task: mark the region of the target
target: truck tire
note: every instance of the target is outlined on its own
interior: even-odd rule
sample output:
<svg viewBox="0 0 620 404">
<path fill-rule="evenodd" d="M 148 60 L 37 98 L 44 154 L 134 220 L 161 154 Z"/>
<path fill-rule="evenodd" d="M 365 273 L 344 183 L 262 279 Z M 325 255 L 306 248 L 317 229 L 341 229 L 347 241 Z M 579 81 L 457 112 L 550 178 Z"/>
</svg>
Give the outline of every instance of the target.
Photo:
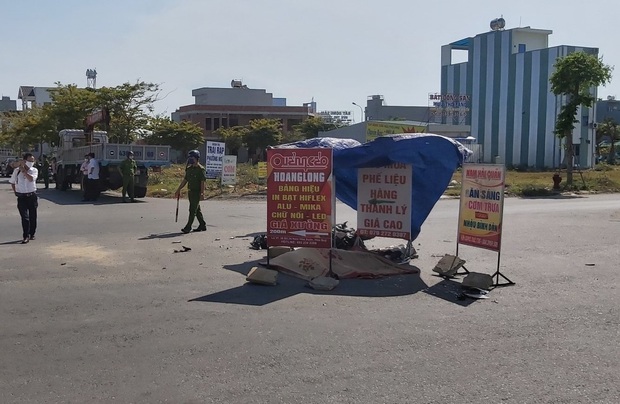
<svg viewBox="0 0 620 404">
<path fill-rule="evenodd" d="M 56 183 L 57 189 L 60 189 L 61 191 L 65 191 L 68 189 L 66 173 L 65 168 L 64 166 L 59 166 L 57 170 L 56 179 Z"/>
<path fill-rule="evenodd" d="M 134 189 L 135 197 L 138 198 L 144 198 L 146 195 L 147 191 L 147 187 L 137 186 L 135 186 Z"/>
<path fill-rule="evenodd" d="M 107 171 L 107 175 L 109 186 L 110 189 L 115 190 L 121 188 L 123 183 L 123 179 L 121 175 L 116 168 L 117 167 L 112 167 L 108 166 L 107 168 L 106 166 Z"/>
</svg>

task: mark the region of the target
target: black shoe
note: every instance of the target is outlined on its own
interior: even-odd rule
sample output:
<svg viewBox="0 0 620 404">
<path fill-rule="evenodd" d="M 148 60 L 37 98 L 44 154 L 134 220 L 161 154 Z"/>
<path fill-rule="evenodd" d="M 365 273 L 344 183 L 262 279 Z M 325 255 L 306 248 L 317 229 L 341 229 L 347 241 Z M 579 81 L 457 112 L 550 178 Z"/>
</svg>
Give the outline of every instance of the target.
<svg viewBox="0 0 620 404">
<path fill-rule="evenodd" d="M 21 242 L 21 244 L 27 244 L 29 242 L 29 238 L 24 238 Z"/>
<path fill-rule="evenodd" d="M 194 232 L 200 232 L 205 231 L 207 230 L 206 225 L 204 226 L 200 226 L 195 229 L 191 230 Z"/>
<path fill-rule="evenodd" d="M 30 235 L 29 238 L 29 240 L 35 240 L 35 238 L 36 240 L 35 235 Z"/>
<path fill-rule="evenodd" d="M 180 230 L 182 231 L 181 232 L 185 234 L 187 234 L 191 232 L 191 228 L 187 229 L 189 228 L 184 228 Z"/>
</svg>

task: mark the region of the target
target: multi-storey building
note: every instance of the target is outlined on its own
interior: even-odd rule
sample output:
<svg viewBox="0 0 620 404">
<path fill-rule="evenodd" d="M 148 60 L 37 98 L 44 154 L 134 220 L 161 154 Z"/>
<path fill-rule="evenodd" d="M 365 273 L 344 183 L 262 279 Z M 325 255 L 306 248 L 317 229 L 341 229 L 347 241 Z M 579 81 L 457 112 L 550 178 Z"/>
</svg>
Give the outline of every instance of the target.
<svg viewBox="0 0 620 404">
<path fill-rule="evenodd" d="M 462 95 L 470 104 L 470 110 L 465 123 L 471 125 L 471 133 L 483 147 L 483 162 L 500 161 L 508 166 L 557 167 L 563 162 L 563 149 L 560 141 L 554 133 L 556 118 L 565 99 L 552 93 L 550 80 L 557 58 L 580 51 L 598 56 L 598 49 L 563 45 L 548 47 L 548 38 L 552 31 L 526 27 L 503 30 L 503 24 L 494 30 L 444 45 L 441 51 L 441 94 Z M 572 141 L 575 146 L 576 162 L 584 167 L 593 165 L 594 124 L 594 108 L 582 108 L 576 117 L 579 121 L 573 133 Z M 453 54 L 457 51 L 466 52 L 465 62 L 453 63 Z M 445 123 L 454 123 L 455 117 L 444 117 Z M 590 90 L 596 98 L 596 88 Z"/>
<path fill-rule="evenodd" d="M 313 114 L 308 105 L 298 106 L 286 106 L 286 98 L 274 98 L 272 94 L 263 89 L 250 89 L 237 80 L 233 80 L 230 88 L 214 88 L 208 87 L 196 89 L 191 92 L 195 99 L 195 104 L 183 106 L 172 113 L 172 119 L 176 121 L 192 121 L 202 128 L 206 139 L 211 140 L 219 139 L 213 133 L 216 129 L 248 125 L 252 119 L 276 119 L 281 121 L 283 132 L 291 132 L 294 126 L 299 124 Z"/>
</svg>

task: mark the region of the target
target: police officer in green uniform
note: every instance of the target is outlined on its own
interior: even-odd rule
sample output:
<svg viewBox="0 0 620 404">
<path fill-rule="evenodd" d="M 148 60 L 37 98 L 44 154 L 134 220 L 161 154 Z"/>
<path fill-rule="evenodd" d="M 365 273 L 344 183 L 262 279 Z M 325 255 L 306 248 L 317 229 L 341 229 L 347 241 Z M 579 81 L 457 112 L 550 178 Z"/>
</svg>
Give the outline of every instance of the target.
<svg viewBox="0 0 620 404">
<path fill-rule="evenodd" d="M 127 203 L 126 196 L 128 194 L 131 202 L 136 202 L 134 198 L 134 187 L 135 189 L 134 177 L 137 171 L 137 165 L 134 159 L 134 153 L 130 150 L 127 154 L 127 158 L 119 164 L 118 168 L 122 176 L 123 181 L 122 194 L 122 201 Z"/>
<path fill-rule="evenodd" d="M 175 193 L 175 197 L 179 197 L 181 191 L 186 184 L 188 185 L 189 213 L 188 221 L 186 225 L 181 231 L 186 234 L 190 232 L 195 218 L 198 218 L 199 226 L 193 231 L 198 232 L 206 230 L 206 223 L 202 214 L 199 203 L 204 197 L 204 193 L 206 177 L 205 168 L 199 164 L 200 154 L 199 150 L 193 150 L 188 153 L 188 158 L 185 176 Z"/>
</svg>

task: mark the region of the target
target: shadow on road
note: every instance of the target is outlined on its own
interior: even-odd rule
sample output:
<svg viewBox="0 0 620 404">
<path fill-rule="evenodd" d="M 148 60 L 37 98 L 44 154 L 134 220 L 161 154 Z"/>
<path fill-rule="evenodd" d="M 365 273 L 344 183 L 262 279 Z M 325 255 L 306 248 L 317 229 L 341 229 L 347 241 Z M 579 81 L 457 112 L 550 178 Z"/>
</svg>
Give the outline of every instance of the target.
<svg viewBox="0 0 620 404">
<path fill-rule="evenodd" d="M 342 279 L 337 287 L 331 291 L 319 291 L 309 288 L 306 281 L 280 272 L 278 276 L 278 284 L 274 286 L 265 286 L 248 283 L 234 288 L 195 298 L 188 301 L 193 302 L 206 302 L 236 304 L 260 306 L 275 302 L 302 293 L 318 295 L 372 297 L 391 297 L 409 295 L 425 290 L 429 286 L 416 274 L 391 276 L 377 279 Z M 244 263 L 224 266 L 224 268 L 247 276 L 251 268 L 264 260 L 257 260 Z"/>
<path fill-rule="evenodd" d="M 12 245 L 21 244 L 21 240 L 22 242 L 21 238 L 20 240 L 13 241 L 9 241 L 0 243 L 0 245 Z"/>
<path fill-rule="evenodd" d="M 172 232 L 155 234 L 151 234 L 148 236 L 142 237 L 137 240 L 140 240 L 164 239 L 171 238 L 182 236 L 185 234 L 183 233 L 179 231 L 180 232 Z"/>
<path fill-rule="evenodd" d="M 62 191 L 53 188 L 43 189 L 39 188 L 37 192 L 38 197 L 58 205 L 101 205 L 124 204 L 120 195 L 111 195 L 107 193 L 101 193 L 97 201 L 82 201 L 83 196 L 82 192 L 79 188 Z M 142 203 L 144 202 L 136 199 L 136 203 Z"/>
</svg>

